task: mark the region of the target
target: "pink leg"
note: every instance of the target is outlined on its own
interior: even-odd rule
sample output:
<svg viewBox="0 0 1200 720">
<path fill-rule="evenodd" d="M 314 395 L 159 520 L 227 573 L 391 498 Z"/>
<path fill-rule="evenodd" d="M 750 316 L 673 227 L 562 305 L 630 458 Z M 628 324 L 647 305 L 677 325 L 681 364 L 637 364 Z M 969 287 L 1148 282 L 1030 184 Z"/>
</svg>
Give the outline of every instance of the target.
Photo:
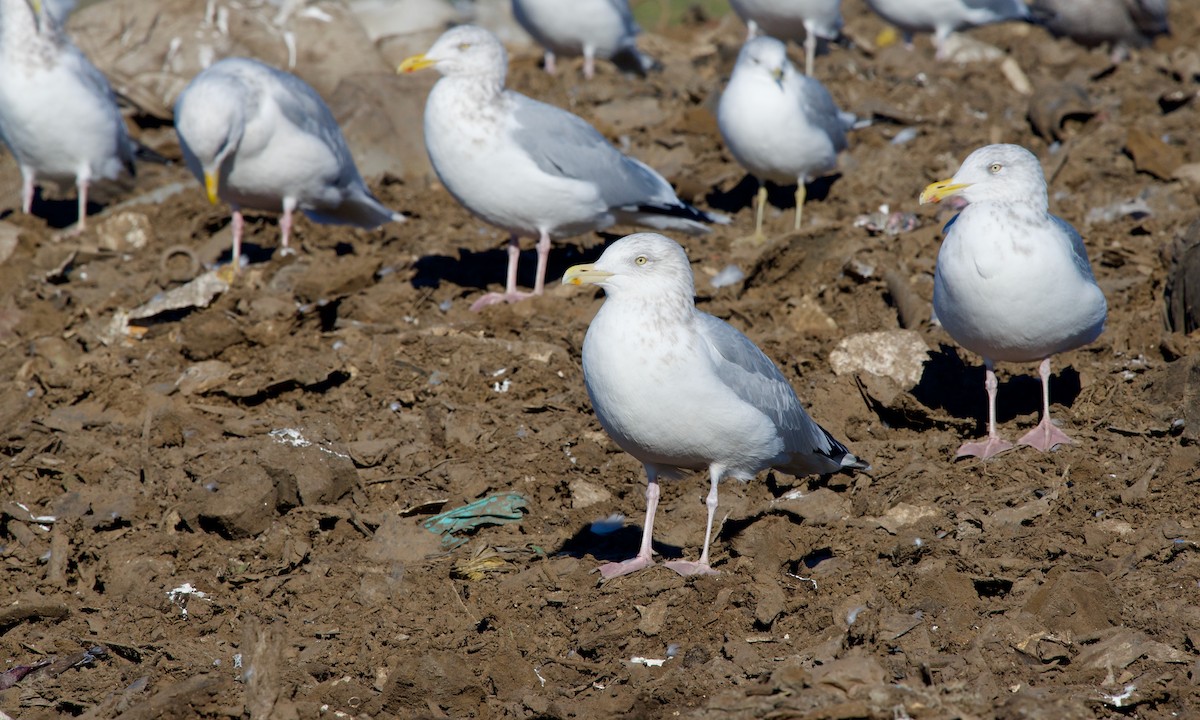
<svg viewBox="0 0 1200 720">
<path fill-rule="evenodd" d="M 657 472 L 647 467 L 648 482 L 645 494 L 647 507 L 642 539 L 638 553 L 635 557 L 618 563 L 612 562 L 604 564 L 598 568 L 603 580 L 607 580 L 637 571 L 653 565 L 652 546 L 653 525 L 660 494 L 660 488 L 657 482 Z"/>
<path fill-rule="evenodd" d="M 1069 444 L 1074 442 L 1071 438 L 1051 423 L 1050 416 L 1049 384 L 1050 374 L 1050 359 L 1046 358 L 1040 363 L 1039 370 L 1043 393 L 1043 409 L 1041 421 L 1035 428 L 1018 440 L 1018 444 L 1027 445 L 1044 452 L 1048 451 L 1056 445 L 1065 443 Z"/>
<path fill-rule="evenodd" d="M 240 268 L 241 247 L 244 228 L 244 218 L 239 208 L 234 207 L 232 214 L 232 234 L 233 238 L 231 256 L 231 263 L 235 274 Z"/>
<path fill-rule="evenodd" d="M 986 375 L 985 386 L 988 396 L 989 408 L 988 437 L 986 441 L 965 443 L 957 450 L 956 457 L 976 456 L 985 459 L 1010 449 L 1014 446 L 1011 443 L 1000 438 L 996 429 L 996 397 L 998 384 L 993 370 L 993 366 L 990 360 L 985 359 Z"/>
<path fill-rule="evenodd" d="M 280 220 L 281 240 L 281 244 L 280 255 L 287 255 L 293 254 L 296 252 L 289 247 L 289 243 L 293 221 L 293 214 L 296 206 L 296 202 L 294 198 L 285 198 L 283 204 L 283 214 Z"/>
<path fill-rule="evenodd" d="M 813 74 L 814 63 L 818 40 L 812 29 L 806 27 L 806 36 L 804 45 L 805 51 L 805 74 L 811 77 Z"/>
<path fill-rule="evenodd" d="M 469 307 L 473 311 L 479 311 L 486 307 L 503 302 L 513 303 L 528 298 L 532 294 L 517 291 L 516 286 L 518 262 L 520 252 L 519 239 L 516 235 L 512 235 L 509 240 L 508 249 L 508 264 L 506 284 L 506 291 L 502 293 L 488 293 L 477 300 Z"/>
<path fill-rule="evenodd" d="M 725 469 L 714 464 L 710 469 L 710 490 L 706 498 L 707 514 L 707 521 L 706 532 L 702 554 L 698 561 L 672 561 L 663 564 L 683 576 L 700 575 L 714 575 L 719 573 L 709 565 L 709 552 L 715 514 L 718 504 L 718 483 Z"/>
<path fill-rule="evenodd" d="M 89 178 L 85 173 L 77 177 L 77 185 L 78 217 L 76 226 L 71 232 L 71 234 L 78 234 L 86 230 L 86 214 L 89 183 Z"/>
<path fill-rule="evenodd" d="M 556 58 L 554 53 L 548 50 L 544 54 L 544 71 L 551 75 L 556 74 Z"/>
<path fill-rule="evenodd" d="M 548 257 L 551 245 L 551 239 L 549 234 L 546 230 L 542 230 L 536 247 L 537 261 L 535 283 L 533 295 L 542 295 L 544 291 L 545 275 L 548 262 Z"/>
<path fill-rule="evenodd" d="M 33 168 L 23 166 L 21 169 L 23 178 L 22 189 L 22 210 L 23 214 L 30 214 L 34 195 L 36 174 Z"/>
<path fill-rule="evenodd" d="M 584 51 L 584 64 L 583 69 L 585 79 L 593 79 L 595 72 L 595 48 L 590 46 L 585 46 Z"/>
</svg>

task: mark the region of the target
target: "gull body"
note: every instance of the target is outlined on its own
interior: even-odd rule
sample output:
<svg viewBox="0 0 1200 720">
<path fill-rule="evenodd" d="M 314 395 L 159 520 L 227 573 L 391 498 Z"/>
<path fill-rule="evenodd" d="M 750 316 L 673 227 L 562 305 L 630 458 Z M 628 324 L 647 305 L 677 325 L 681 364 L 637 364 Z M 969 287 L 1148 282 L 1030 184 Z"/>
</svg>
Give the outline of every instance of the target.
<svg viewBox="0 0 1200 720">
<path fill-rule="evenodd" d="M 431 163 L 445 188 L 472 214 L 510 233 L 508 268 L 505 293 L 489 293 L 472 305 L 474 310 L 498 302 L 512 302 L 530 296 L 515 289 L 520 236 L 538 237 L 535 295 L 542 294 L 550 241 L 625 223 L 697 234 L 708 232 L 708 223 L 729 221 L 726 217 L 702 212 L 679 200 L 668 182 L 648 166 L 619 152 L 586 121 L 568 112 L 503 88 L 508 63 L 502 44 L 488 31 L 472 26 L 460 26 L 445 33 L 427 53 L 409 58 L 399 67 L 402 72 L 435 66 L 443 75 L 429 95 L 424 114 L 424 136 Z"/>
<path fill-rule="evenodd" d="M 1108 44 L 1116 46 L 1141 47 L 1150 44 L 1157 35 L 1169 34 L 1167 0 L 1034 0 L 1031 5 L 1031 12 L 1038 22 L 1055 35 L 1068 37 L 1085 46 L 1092 47 Z"/>
<path fill-rule="evenodd" d="M 86 229 L 86 209 L 89 185 L 94 181 L 126 179 L 134 176 L 135 145 L 129 136 L 107 79 L 67 37 L 53 11 L 36 0 L 0 0 L 0 136 L 16 159 L 23 177 L 22 210 L 29 214 L 37 181 L 44 178 L 59 184 L 74 182 L 78 193 L 78 230 Z"/>
<path fill-rule="evenodd" d="M 656 61 L 643 53 L 636 47 L 636 37 L 640 33 L 627 0 L 512 0 L 512 8 L 516 21 L 545 49 L 545 68 L 547 72 L 555 73 L 556 57 L 584 57 L 584 75 L 588 78 L 594 77 L 595 58 L 612 60 L 620 69 L 644 75 L 656 65 Z"/>
<path fill-rule="evenodd" d="M 760 33 L 783 40 L 803 41 L 806 55 L 805 74 L 812 75 L 818 40 L 834 40 L 839 37 L 844 23 L 841 13 L 841 0 L 729 0 L 733 10 L 746 22 L 748 29 L 748 40 L 755 38 Z"/>
<path fill-rule="evenodd" d="M 1012 447 L 996 433 L 994 362 L 1038 362 L 1043 389 L 1043 416 L 1039 425 L 1019 441 L 1043 451 L 1070 439 L 1049 421 L 1050 356 L 1091 343 L 1102 333 L 1106 317 L 1106 301 L 1094 278 L 1081 237 L 1070 224 L 1049 213 L 1046 185 L 1040 163 L 1032 153 L 1017 145 L 993 145 L 980 148 L 967 157 L 953 178 L 930 185 L 921 195 L 922 204 L 958 195 L 970 203 L 947 225 L 936 263 L 933 306 L 938 319 L 956 343 L 984 357 L 989 408 L 988 440 L 964 444 L 957 454 L 989 457 Z"/>
<path fill-rule="evenodd" d="M 187 166 L 205 187 L 211 203 L 220 199 L 231 205 L 233 213 L 233 265 L 238 266 L 243 227 L 242 208 L 283 212 L 280 222 L 282 249 L 288 250 L 293 211 L 299 209 L 316 222 L 374 228 L 391 221 L 401 221 L 405 217 L 383 206 L 369 191 L 359 174 L 336 120 L 317 92 L 297 77 L 250 58 L 228 58 L 213 64 L 194 78 L 175 101 L 175 123 Z"/>
<path fill-rule="evenodd" d="M 867 0 L 868 6 L 885 20 L 901 30 L 907 42 L 911 42 L 912 35 L 918 32 L 933 33 L 934 41 L 940 52 L 943 44 L 953 31 L 1005 21 L 1030 19 L 1029 9 L 1022 0 Z"/>
<path fill-rule="evenodd" d="M 817 79 L 799 74 L 787 58 L 784 43 L 772 37 L 759 37 L 748 41 L 741 50 L 731 78 L 720 99 L 717 115 L 719 129 L 730 151 L 741 165 L 759 181 L 755 236 L 761 238 L 763 215 L 767 194 L 762 182 L 766 180 L 786 185 L 797 184 L 795 229 L 800 229 L 807 182 L 836 169 L 838 154 L 847 147 L 846 130 L 853 124 L 853 116 L 840 112 L 828 91 Z"/>
<path fill-rule="evenodd" d="M 724 321 L 695 309 L 693 275 L 684 250 L 675 241 L 651 232 L 624 237 L 608 247 L 596 263 L 571 267 L 563 277 L 564 284 L 593 284 L 605 289 L 606 299 L 589 327 L 583 345 L 582 360 L 585 384 L 599 422 L 618 445 L 644 464 L 647 475 L 647 512 L 641 547 L 635 558 L 599 568 L 605 580 L 653 565 L 651 544 L 659 494 L 658 477 L 677 477 L 687 470 L 708 469 L 710 477 L 705 542 L 699 562 L 675 561 L 666 565 L 683 575 L 711 573 L 709 550 L 719 481 L 726 476 L 746 480 L 771 467 L 799 477 L 868 467 L 809 417 L 783 374 L 751 340 Z"/>
</svg>

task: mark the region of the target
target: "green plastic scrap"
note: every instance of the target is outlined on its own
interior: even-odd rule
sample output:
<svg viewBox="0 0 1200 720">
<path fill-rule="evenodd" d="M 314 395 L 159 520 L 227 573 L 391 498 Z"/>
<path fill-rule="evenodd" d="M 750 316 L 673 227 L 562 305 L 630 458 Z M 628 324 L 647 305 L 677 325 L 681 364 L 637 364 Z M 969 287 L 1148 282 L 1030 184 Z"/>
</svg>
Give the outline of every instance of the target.
<svg viewBox="0 0 1200 720">
<path fill-rule="evenodd" d="M 442 545 L 448 549 L 456 547 L 467 541 L 467 537 L 459 537 L 457 533 L 470 533 L 482 526 L 493 525 L 500 525 L 521 520 L 527 508 L 527 503 L 523 495 L 512 493 L 502 493 L 488 496 L 459 507 L 434 515 L 422 523 L 423 527 L 433 533 L 442 535 Z"/>
</svg>

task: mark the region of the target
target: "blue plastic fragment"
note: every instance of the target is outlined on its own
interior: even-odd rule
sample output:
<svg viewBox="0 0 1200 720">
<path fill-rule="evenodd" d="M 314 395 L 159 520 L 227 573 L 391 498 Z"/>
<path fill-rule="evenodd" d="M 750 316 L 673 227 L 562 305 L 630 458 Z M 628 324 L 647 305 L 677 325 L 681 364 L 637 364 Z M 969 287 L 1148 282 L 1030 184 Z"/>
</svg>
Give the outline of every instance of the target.
<svg viewBox="0 0 1200 720">
<path fill-rule="evenodd" d="M 468 534 L 483 526 L 507 524 L 521 520 L 527 510 L 527 502 L 522 495 L 514 493 L 501 493 L 488 496 L 459 507 L 434 515 L 422 523 L 422 527 L 429 531 L 442 536 L 442 545 L 448 549 L 465 543 L 468 538 L 458 535 L 462 533 Z"/>
</svg>

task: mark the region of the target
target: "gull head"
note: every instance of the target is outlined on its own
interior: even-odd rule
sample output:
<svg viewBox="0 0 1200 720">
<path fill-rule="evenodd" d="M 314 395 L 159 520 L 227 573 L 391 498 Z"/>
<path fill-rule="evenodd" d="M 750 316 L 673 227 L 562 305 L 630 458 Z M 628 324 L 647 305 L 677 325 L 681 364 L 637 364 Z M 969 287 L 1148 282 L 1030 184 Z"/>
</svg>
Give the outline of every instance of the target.
<svg viewBox="0 0 1200 720">
<path fill-rule="evenodd" d="M 920 196 L 920 204 L 935 203 L 952 196 L 960 196 L 970 203 L 989 201 L 1032 203 L 1044 208 L 1048 205 L 1047 190 L 1042 167 L 1036 156 L 1023 147 L 1011 144 L 994 144 L 977 149 L 967 157 L 953 177 L 927 185 Z"/>
<path fill-rule="evenodd" d="M 246 121 L 245 114 L 247 105 L 251 103 L 249 89 L 235 77 L 225 72 L 220 62 L 195 78 L 178 99 L 174 109 L 176 129 L 186 162 L 190 170 L 204 182 L 207 196 L 211 203 L 217 204 L 222 167 L 228 158 L 235 154 L 243 136 Z"/>
<path fill-rule="evenodd" d="M 505 49 L 497 37 L 487 30 L 473 25 L 461 25 L 446 31 L 425 53 L 412 56 L 404 60 L 398 67 L 398 72 L 409 73 L 426 68 L 433 67 L 446 76 L 478 76 L 487 78 L 504 77 L 507 70 L 507 57 Z"/>
<path fill-rule="evenodd" d="M 609 297 L 647 298 L 655 302 L 682 302 L 694 307 L 694 278 L 686 253 L 678 243 L 658 233 L 638 233 L 621 238 L 608 247 L 595 263 L 572 266 L 563 276 L 562 283 L 572 285 L 596 285 L 602 287 Z"/>
<path fill-rule="evenodd" d="M 744 73 L 768 79 L 782 89 L 785 77 L 795 71 L 787 57 L 785 44 L 778 39 L 768 36 L 759 36 L 746 42 L 740 51 L 735 65 L 734 74 Z"/>
</svg>

